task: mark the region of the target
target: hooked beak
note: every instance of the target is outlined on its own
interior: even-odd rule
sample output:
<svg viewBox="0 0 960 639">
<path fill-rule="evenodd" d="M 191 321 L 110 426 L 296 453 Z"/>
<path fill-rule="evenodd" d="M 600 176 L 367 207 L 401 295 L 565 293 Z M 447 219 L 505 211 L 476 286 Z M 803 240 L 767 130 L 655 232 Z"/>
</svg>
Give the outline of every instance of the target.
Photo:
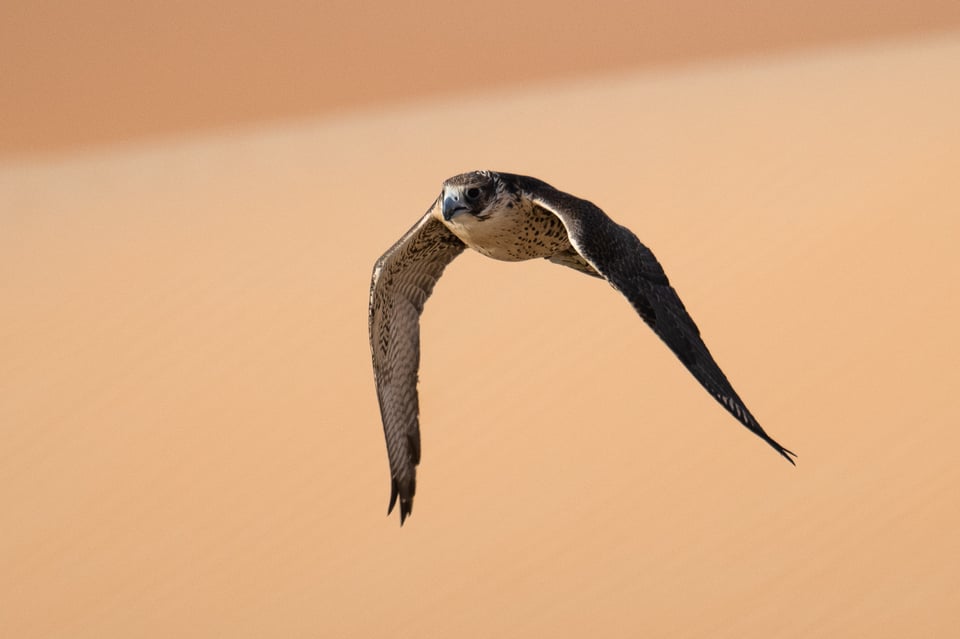
<svg viewBox="0 0 960 639">
<path fill-rule="evenodd" d="M 445 193 L 442 205 L 442 214 L 445 221 L 450 221 L 457 213 L 468 211 L 469 207 L 464 202 L 461 194 L 459 191 L 451 189 Z"/>
</svg>

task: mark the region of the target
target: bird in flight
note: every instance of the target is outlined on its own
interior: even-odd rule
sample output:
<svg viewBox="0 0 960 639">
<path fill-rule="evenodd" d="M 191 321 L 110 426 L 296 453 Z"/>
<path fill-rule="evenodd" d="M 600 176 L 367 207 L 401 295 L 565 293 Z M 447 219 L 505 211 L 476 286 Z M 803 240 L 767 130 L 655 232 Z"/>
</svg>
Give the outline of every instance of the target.
<svg viewBox="0 0 960 639">
<path fill-rule="evenodd" d="M 653 253 L 628 229 L 616 223 L 594 204 L 559 190 L 536 178 L 492 171 L 474 171 L 445 180 L 441 193 L 423 217 L 376 261 L 372 274 L 368 321 L 374 376 L 385 435 L 391 474 L 390 514 L 399 499 L 401 525 L 411 512 L 420 454 L 418 383 L 420 317 L 424 305 L 447 265 L 468 247 L 496 260 L 514 261 L 542 258 L 604 280 L 626 297 L 641 318 L 653 329 L 709 394 L 744 425 L 793 464 L 793 454 L 768 435 L 746 407 L 706 347 L 697 328 Z"/>
</svg>

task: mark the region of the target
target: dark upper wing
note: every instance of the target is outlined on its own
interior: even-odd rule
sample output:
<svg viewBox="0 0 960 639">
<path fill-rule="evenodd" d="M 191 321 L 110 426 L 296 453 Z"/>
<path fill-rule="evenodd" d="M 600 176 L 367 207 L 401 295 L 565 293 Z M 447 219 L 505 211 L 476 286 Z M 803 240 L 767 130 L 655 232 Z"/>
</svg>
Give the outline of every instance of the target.
<svg viewBox="0 0 960 639">
<path fill-rule="evenodd" d="M 561 219 L 567 231 L 573 246 L 610 284 L 624 295 L 643 319 L 669 347 L 705 389 L 745 426 L 768 443 L 791 463 L 795 455 L 771 438 L 762 428 L 739 397 L 701 339 L 699 331 L 652 252 L 628 229 L 617 224 L 593 204 L 560 191 L 538 180 L 521 176 L 509 176 L 518 181 L 519 188 L 532 200 Z"/>
<path fill-rule="evenodd" d="M 369 311 L 369 332 L 374 375 L 386 440 L 392 481 L 389 515 L 399 495 L 401 524 L 411 511 L 415 485 L 415 473 L 420 457 L 417 380 L 419 364 L 419 321 L 423 306 L 446 266 L 465 249 L 465 245 L 440 222 L 433 217 L 430 211 L 376 262 L 372 274 Z"/>
</svg>

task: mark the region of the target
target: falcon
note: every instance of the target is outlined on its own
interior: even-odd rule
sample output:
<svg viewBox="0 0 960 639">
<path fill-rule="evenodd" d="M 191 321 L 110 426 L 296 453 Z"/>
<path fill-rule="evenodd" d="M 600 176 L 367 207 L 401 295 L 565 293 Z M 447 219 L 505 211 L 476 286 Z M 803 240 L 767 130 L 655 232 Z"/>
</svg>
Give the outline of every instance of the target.
<svg viewBox="0 0 960 639">
<path fill-rule="evenodd" d="M 455 176 L 444 182 L 441 193 L 423 217 L 376 261 L 372 274 L 368 322 L 375 382 L 386 440 L 391 476 L 390 515 L 399 498 L 401 526 L 411 512 L 416 483 L 416 469 L 421 457 L 418 390 L 420 317 L 425 303 L 446 266 L 468 247 L 490 258 L 511 262 L 540 258 L 604 280 L 626 297 L 637 313 L 667 345 L 708 393 L 739 421 L 793 464 L 795 455 L 771 438 L 754 418 L 711 355 L 698 330 L 653 253 L 628 229 L 616 223 L 594 204 L 564 192 L 536 178 L 492 171 L 476 171 Z"/>
</svg>

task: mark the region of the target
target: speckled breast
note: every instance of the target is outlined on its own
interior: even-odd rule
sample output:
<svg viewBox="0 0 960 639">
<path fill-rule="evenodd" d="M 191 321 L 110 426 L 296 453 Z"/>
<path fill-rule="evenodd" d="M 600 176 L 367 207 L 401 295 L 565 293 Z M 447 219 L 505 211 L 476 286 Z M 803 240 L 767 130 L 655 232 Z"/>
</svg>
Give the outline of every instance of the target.
<svg viewBox="0 0 960 639">
<path fill-rule="evenodd" d="M 539 207 L 531 206 L 526 208 L 502 208 L 483 218 L 468 214 L 459 215 L 446 222 L 451 231 L 473 249 L 491 258 L 507 261 L 517 261 L 550 257 L 571 247 L 565 228 L 559 218 Z"/>
</svg>

